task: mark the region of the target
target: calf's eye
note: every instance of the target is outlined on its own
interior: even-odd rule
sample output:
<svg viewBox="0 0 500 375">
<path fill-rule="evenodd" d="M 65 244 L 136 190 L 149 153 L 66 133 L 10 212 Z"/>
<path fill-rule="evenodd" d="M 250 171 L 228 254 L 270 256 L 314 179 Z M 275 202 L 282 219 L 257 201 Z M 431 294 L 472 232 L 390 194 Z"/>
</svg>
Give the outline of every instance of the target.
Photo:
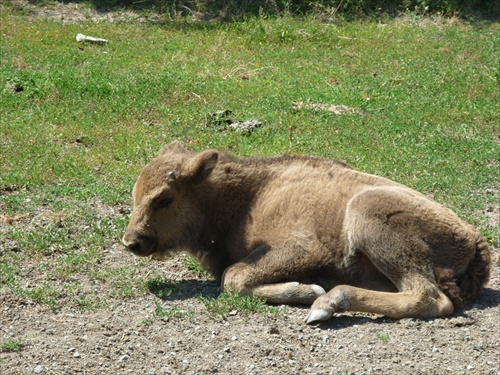
<svg viewBox="0 0 500 375">
<path fill-rule="evenodd" d="M 157 210 L 161 209 L 165 209 L 169 207 L 172 203 L 173 199 L 171 198 L 162 198 L 164 199 L 160 200 L 156 207 Z"/>
</svg>

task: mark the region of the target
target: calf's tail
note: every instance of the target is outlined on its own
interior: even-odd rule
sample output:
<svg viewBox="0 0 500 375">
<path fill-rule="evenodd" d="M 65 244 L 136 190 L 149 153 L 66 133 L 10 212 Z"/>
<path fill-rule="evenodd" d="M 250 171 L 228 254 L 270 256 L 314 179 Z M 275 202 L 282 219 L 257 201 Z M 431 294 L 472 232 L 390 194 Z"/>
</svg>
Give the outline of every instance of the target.
<svg viewBox="0 0 500 375">
<path fill-rule="evenodd" d="M 486 242 L 481 234 L 477 233 L 476 237 L 475 250 L 474 256 L 463 273 L 456 275 L 451 274 L 451 272 L 441 272 L 436 275 L 439 288 L 449 297 L 456 309 L 462 308 L 474 299 L 484 287 L 489 280 L 490 275 L 491 259 L 490 251 Z"/>
</svg>

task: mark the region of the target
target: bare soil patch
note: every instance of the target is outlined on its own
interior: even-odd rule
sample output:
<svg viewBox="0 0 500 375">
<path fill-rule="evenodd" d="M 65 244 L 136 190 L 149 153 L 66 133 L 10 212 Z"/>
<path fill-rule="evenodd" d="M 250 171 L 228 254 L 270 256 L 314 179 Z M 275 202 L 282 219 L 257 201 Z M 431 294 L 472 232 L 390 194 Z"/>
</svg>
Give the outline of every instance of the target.
<svg viewBox="0 0 500 375">
<path fill-rule="evenodd" d="M 315 326 L 308 326 L 303 323 L 307 307 L 285 307 L 277 317 L 270 314 L 256 314 L 245 317 L 235 311 L 225 318 L 211 316 L 196 295 L 215 296 L 221 291 L 214 281 L 203 276 L 198 277 L 184 268 L 179 255 L 164 262 L 151 261 L 142 265 L 143 278 L 153 271 L 161 272 L 172 282 L 182 282 L 182 287 L 164 300 L 151 293 L 139 297 L 122 299 L 109 297 L 110 284 L 93 280 L 80 280 L 84 287 L 81 292 L 106 302 L 106 307 L 86 311 L 65 307 L 54 312 L 42 304 L 3 297 L 0 313 L 0 341 L 22 337 L 21 351 L 0 352 L 1 374 L 92 374 L 115 373 L 167 374 L 393 374 L 500 374 L 500 328 L 500 267 L 495 266 L 490 284 L 473 304 L 446 319 L 426 320 L 403 319 L 398 321 L 381 317 L 351 313 L 336 316 L 328 322 Z M 124 253 L 117 243 L 103 252 L 101 267 L 127 265 L 138 261 L 132 255 Z M 160 318 L 155 312 L 159 305 L 166 311 L 175 309 L 180 315 Z M 26 283 L 37 283 L 27 272 Z"/>
</svg>

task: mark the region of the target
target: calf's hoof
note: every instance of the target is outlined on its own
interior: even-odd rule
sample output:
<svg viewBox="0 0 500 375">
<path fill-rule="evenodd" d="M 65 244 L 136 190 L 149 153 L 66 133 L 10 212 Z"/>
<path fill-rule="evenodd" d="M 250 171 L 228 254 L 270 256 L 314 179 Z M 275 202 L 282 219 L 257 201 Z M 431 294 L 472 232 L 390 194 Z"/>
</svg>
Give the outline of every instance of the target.
<svg viewBox="0 0 500 375">
<path fill-rule="evenodd" d="M 323 309 L 311 309 L 309 313 L 305 319 L 306 324 L 310 324 L 317 321 L 322 321 L 330 319 L 333 315 L 333 312 L 329 310 Z"/>
</svg>

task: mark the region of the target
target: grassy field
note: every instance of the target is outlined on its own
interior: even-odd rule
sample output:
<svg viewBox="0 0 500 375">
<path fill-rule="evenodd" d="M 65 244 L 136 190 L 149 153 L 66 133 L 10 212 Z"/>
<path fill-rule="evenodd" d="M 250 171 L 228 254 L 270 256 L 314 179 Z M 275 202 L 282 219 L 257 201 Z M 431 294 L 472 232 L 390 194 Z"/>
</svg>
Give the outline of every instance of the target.
<svg viewBox="0 0 500 375">
<path fill-rule="evenodd" d="M 113 298 L 127 298 L 142 295 L 158 274 L 145 279 L 135 277 L 147 261 L 125 266 L 100 265 L 103 253 L 117 248 L 128 219 L 133 182 L 144 165 L 153 158 L 163 144 L 178 138 L 198 151 L 212 146 L 243 156 L 286 154 L 318 155 L 338 159 L 367 172 L 380 174 L 435 197 L 480 229 L 493 247 L 499 248 L 500 231 L 487 214 L 498 207 L 500 171 L 500 27 L 498 23 L 469 24 L 455 19 L 421 18 L 411 14 L 387 21 L 326 24 L 311 18 L 256 18 L 228 24 L 184 22 L 169 23 L 91 22 L 68 24 L 34 18 L 5 6 L 0 14 L 0 156 L 0 296 L 5 299 L 31 300 L 56 309 L 75 307 L 82 309 L 108 308 Z M 214 112 L 230 110 L 231 120 L 258 119 L 263 125 L 251 133 L 234 132 L 214 120 Z M 77 32 L 109 39 L 106 45 L 78 44 L 75 39 Z M 110 295 L 95 297 L 88 290 L 95 279 L 110 284 Z M 187 258 L 184 266 L 197 274 L 197 265 Z"/>
</svg>

